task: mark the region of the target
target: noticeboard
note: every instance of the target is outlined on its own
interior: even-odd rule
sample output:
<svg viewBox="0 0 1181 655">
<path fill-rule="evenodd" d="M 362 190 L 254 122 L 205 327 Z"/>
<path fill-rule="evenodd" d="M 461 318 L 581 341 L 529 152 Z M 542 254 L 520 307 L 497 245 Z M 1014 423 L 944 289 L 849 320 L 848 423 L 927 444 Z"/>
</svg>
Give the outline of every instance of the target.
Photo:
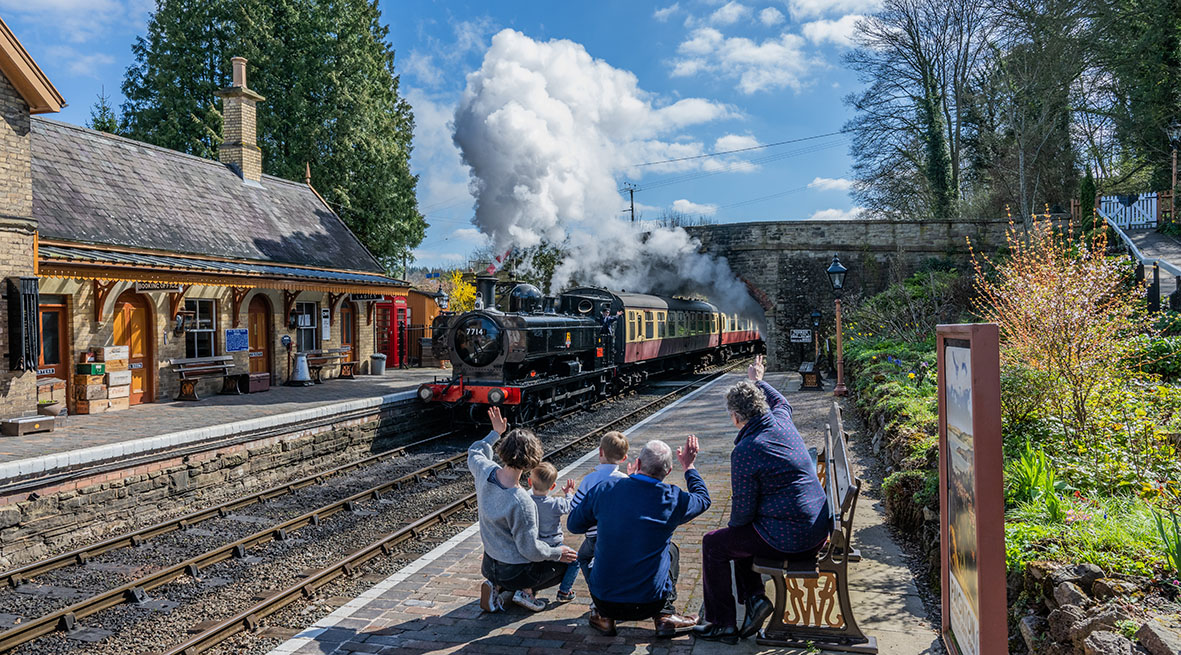
<svg viewBox="0 0 1181 655">
<path fill-rule="evenodd" d="M 249 344 L 248 329 L 244 328 L 225 329 L 225 352 L 229 353 L 236 352 L 243 352 L 249 350 Z"/>
<path fill-rule="evenodd" d="M 942 634 L 945 646 L 952 655 L 1005 655 L 1008 651 L 1001 426 L 1000 398 L 999 331 L 995 324 L 938 325 L 937 332 L 941 549 Z"/>
<path fill-rule="evenodd" d="M 792 329 L 790 332 L 790 343 L 812 343 L 812 330 L 808 329 Z"/>
</svg>

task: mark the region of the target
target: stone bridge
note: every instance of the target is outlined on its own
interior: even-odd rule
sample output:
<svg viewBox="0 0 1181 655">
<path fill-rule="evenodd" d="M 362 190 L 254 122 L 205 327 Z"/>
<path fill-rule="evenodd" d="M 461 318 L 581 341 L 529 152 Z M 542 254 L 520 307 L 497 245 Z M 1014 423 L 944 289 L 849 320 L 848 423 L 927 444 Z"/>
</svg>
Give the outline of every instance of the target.
<svg viewBox="0 0 1181 655">
<path fill-rule="evenodd" d="M 975 249 L 993 252 L 1004 243 L 1008 219 L 965 219 L 915 222 L 879 220 L 812 220 L 736 223 L 688 228 L 709 252 L 726 257 L 734 271 L 746 282 L 753 295 L 766 309 L 769 366 L 782 371 L 799 364 L 799 349 L 788 341 L 791 328 L 811 328 L 811 312 L 818 309 L 822 313 L 821 334 L 833 333 L 834 301 L 826 271 L 835 253 L 849 270 L 846 281 L 846 297 L 872 295 L 884 289 L 892 281 L 903 279 L 929 260 L 951 260 L 963 265 L 969 262 L 968 238 Z"/>
</svg>

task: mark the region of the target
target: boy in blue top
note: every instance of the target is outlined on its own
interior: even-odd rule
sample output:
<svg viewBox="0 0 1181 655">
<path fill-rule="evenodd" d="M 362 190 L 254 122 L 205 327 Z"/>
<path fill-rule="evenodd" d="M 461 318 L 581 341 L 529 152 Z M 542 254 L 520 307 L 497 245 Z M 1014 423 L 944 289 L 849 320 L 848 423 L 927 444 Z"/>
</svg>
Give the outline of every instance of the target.
<svg viewBox="0 0 1181 655">
<path fill-rule="evenodd" d="M 674 606 L 679 565 L 679 550 L 670 540 L 676 528 L 705 512 L 710 507 L 710 498 L 704 481 L 694 467 L 698 446 L 696 437 L 689 436 L 684 447 L 676 451 L 685 473 L 688 492 L 662 481 L 672 471 L 672 449 L 662 441 L 650 441 L 642 450 L 630 477 L 607 479 L 596 485 L 568 517 L 567 526 L 572 533 L 581 534 L 597 524 L 598 534 L 594 555 L 595 562 L 587 581 L 594 603 L 589 619 L 592 627 L 609 636 L 615 634 L 615 621 L 653 618 L 657 637 L 671 637 L 696 625 L 696 616 L 677 616 Z"/>
<path fill-rule="evenodd" d="M 554 547 L 560 547 L 563 543 L 563 535 L 561 527 L 561 517 L 572 510 L 572 496 L 575 485 L 574 480 L 567 480 L 561 496 L 548 496 L 549 492 L 556 488 L 557 470 L 553 465 L 547 462 L 543 462 L 531 471 L 529 480 L 532 491 L 532 498 L 537 507 L 538 540 Z M 580 565 L 576 562 L 570 562 L 558 590 L 557 597 L 558 602 L 569 602 L 577 596 L 572 590 Z"/>
</svg>

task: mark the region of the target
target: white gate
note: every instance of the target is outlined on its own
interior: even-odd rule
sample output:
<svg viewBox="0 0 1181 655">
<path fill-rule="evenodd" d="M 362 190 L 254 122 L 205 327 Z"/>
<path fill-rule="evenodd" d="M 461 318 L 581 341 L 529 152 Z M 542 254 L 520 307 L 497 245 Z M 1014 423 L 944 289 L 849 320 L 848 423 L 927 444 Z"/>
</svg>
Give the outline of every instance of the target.
<svg viewBox="0 0 1181 655">
<path fill-rule="evenodd" d="M 1156 228 L 1158 219 L 1158 199 L 1156 191 L 1152 193 L 1102 196 L 1100 202 L 1100 208 L 1103 214 L 1122 229 Z"/>
</svg>

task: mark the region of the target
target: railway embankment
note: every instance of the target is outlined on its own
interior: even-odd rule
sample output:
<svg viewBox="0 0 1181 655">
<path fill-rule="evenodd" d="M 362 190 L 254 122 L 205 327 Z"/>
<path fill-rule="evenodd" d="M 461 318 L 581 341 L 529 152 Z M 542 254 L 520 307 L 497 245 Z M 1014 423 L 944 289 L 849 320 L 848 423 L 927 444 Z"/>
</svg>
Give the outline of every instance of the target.
<svg viewBox="0 0 1181 655">
<path fill-rule="evenodd" d="M 183 514 L 196 508 L 289 482 L 445 430 L 442 410 L 423 406 L 411 391 L 369 399 L 360 399 L 287 414 L 206 427 L 204 433 L 166 433 L 150 438 L 146 446 L 159 446 L 134 452 L 135 442 L 115 445 L 111 453 L 123 448 L 128 457 L 86 461 L 76 455 L 77 464 L 35 475 L 18 476 L 0 480 L 0 570 L 16 567 L 75 546 Z"/>
</svg>

